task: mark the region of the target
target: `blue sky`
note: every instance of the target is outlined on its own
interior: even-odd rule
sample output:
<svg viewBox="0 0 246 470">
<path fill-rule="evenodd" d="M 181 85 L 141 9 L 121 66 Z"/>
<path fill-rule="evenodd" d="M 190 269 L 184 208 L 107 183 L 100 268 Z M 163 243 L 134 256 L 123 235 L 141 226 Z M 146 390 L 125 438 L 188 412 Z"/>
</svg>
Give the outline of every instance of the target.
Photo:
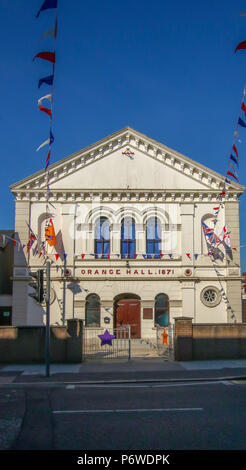
<svg viewBox="0 0 246 470">
<path fill-rule="evenodd" d="M 246 82 L 246 51 L 234 52 L 236 45 L 246 39 L 246 18 L 240 17 L 238 13 L 246 11 L 246 2 L 234 0 L 198 2 L 194 0 L 170 2 L 162 0 L 128 0 L 120 1 L 58 0 L 59 8 L 54 107 L 54 130 L 55 142 L 53 146 L 52 163 L 128 125 L 220 173 L 225 174 L 233 140 L 233 135 L 241 105 L 243 89 Z M 32 62 L 33 55 L 42 50 L 52 50 L 53 39 L 41 39 L 42 34 L 53 26 L 54 14 L 52 10 L 41 13 L 39 19 L 34 18 L 44 0 L 0 0 L 1 82 L 1 105 L 0 109 L 2 165 L 0 190 L 1 204 L 0 228 L 5 229 L 14 228 L 14 205 L 9 185 L 43 168 L 46 155 L 46 149 L 37 153 L 36 149 L 48 136 L 48 118 L 37 109 L 37 99 L 50 91 L 48 87 L 38 90 L 38 79 L 49 74 L 50 66 L 47 62 L 39 60 Z M 246 186 L 246 129 L 241 129 L 240 159 L 240 183 Z M 246 244 L 246 198 L 244 194 L 240 203 L 241 231 L 241 245 Z M 241 252 L 243 268 L 246 271 L 246 246 Z"/>
</svg>

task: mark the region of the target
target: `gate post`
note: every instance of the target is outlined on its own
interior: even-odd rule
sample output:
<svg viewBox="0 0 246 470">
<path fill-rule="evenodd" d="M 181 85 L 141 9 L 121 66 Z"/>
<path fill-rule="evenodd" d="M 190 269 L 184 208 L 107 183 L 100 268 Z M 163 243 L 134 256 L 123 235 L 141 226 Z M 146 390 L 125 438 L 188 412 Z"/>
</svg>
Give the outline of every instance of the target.
<svg viewBox="0 0 246 470">
<path fill-rule="evenodd" d="M 176 361 L 190 361 L 193 359 L 192 354 L 193 332 L 192 318 L 188 317 L 180 317 L 175 319 L 175 332 L 174 353 L 174 357 Z"/>
<path fill-rule="evenodd" d="M 67 362 L 72 363 L 78 363 L 82 362 L 83 358 L 83 320 L 79 319 L 67 319 L 67 331 L 68 335 L 67 344 Z"/>
</svg>

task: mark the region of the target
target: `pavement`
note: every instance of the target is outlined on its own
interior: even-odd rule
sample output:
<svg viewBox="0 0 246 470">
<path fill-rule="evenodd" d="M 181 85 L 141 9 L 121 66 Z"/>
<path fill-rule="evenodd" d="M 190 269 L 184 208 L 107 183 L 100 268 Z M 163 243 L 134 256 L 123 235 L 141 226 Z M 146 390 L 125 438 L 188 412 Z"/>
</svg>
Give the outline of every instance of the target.
<svg viewBox="0 0 246 470">
<path fill-rule="evenodd" d="M 152 382 L 173 381 L 202 380 L 242 379 L 246 380 L 246 359 L 193 361 L 181 362 L 166 360 L 160 357 L 135 357 L 129 360 L 123 359 L 112 359 L 96 361 L 89 361 L 79 364 L 51 364 L 49 377 L 46 376 L 46 368 L 45 364 L 2 364 L 0 367 L 0 386 L 28 384 L 53 384 L 96 383 Z"/>
</svg>

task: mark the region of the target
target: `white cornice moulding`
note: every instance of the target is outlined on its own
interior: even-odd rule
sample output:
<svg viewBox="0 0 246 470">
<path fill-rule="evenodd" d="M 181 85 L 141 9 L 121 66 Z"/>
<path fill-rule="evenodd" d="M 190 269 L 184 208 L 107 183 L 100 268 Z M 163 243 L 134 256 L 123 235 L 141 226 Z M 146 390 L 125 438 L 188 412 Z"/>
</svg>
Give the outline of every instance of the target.
<svg viewBox="0 0 246 470">
<path fill-rule="evenodd" d="M 82 192 L 81 190 L 76 191 L 75 189 L 59 190 L 55 189 L 55 191 L 50 190 L 50 201 L 65 202 L 68 200 L 85 202 L 97 200 L 100 201 L 116 202 L 124 200 L 125 201 L 132 201 L 141 202 L 148 201 L 165 203 L 185 201 L 186 202 L 193 201 L 197 203 L 214 203 L 218 202 L 217 196 L 216 192 L 201 191 L 197 192 L 170 190 L 150 190 L 123 190 L 119 191 L 115 190 L 86 190 Z M 46 190 L 40 190 L 34 189 L 29 191 L 21 190 L 15 193 L 16 200 L 27 200 L 33 202 L 43 202 L 47 196 Z M 240 194 L 236 192 L 231 192 L 226 194 L 224 202 L 238 202 Z"/>
</svg>

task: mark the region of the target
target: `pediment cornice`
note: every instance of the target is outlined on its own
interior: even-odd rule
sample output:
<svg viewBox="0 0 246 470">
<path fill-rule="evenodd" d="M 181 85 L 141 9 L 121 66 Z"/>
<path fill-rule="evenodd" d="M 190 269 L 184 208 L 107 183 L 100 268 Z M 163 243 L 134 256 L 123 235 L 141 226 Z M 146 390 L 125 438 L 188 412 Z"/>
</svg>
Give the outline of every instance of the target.
<svg viewBox="0 0 246 470">
<path fill-rule="evenodd" d="M 144 203 L 147 201 L 153 203 L 209 203 L 214 203 L 219 200 L 217 199 L 218 193 L 214 191 L 201 190 L 197 191 L 181 191 L 183 190 L 177 191 L 176 189 L 164 191 L 162 189 L 146 190 L 102 190 L 93 190 L 88 189 L 83 191 L 71 189 L 59 190 L 50 191 L 49 198 L 49 202 L 70 203 L 83 203 L 84 202 L 89 203 L 93 202 L 116 203 L 122 202 Z M 24 190 L 26 189 L 16 191 L 16 199 L 20 201 L 42 202 L 46 202 L 46 191 L 42 190 Z M 224 201 L 237 201 L 239 195 L 238 191 L 227 191 Z"/>
<path fill-rule="evenodd" d="M 204 190 L 218 192 L 224 187 L 224 177 L 218 173 L 191 159 L 181 154 L 129 127 L 127 127 L 65 158 L 57 162 L 50 166 L 49 173 L 50 184 L 59 182 L 62 179 L 89 165 L 93 164 L 114 152 L 115 150 L 128 148 L 133 150 L 137 149 L 151 158 L 160 162 L 189 177 L 191 181 L 191 192 L 192 190 L 192 180 L 200 183 L 204 186 Z M 14 194 L 25 191 L 28 195 L 29 192 L 42 194 L 46 189 L 46 182 L 47 174 L 42 170 L 9 187 Z M 241 185 L 233 183 L 227 185 L 227 190 L 235 191 L 239 194 L 243 192 L 245 188 Z M 158 192 L 157 188 L 152 191 Z M 85 188 L 82 193 L 86 192 Z"/>
</svg>

